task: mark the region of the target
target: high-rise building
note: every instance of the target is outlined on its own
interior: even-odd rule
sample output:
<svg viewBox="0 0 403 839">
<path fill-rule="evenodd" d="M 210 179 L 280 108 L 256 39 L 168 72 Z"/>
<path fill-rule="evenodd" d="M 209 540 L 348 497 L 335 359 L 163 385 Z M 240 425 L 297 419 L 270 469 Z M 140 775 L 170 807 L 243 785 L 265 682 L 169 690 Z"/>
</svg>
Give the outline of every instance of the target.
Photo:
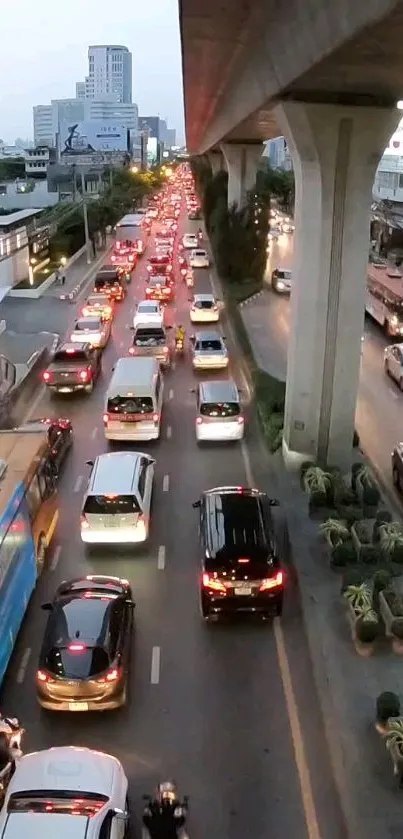
<svg viewBox="0 0 403 839">
<path fill-rule="evenodd" d="M 83 100 L 85 100 L 86 87 L 85 82 L 76 82 L 76 99 Z"/>
<path fill-rule="evenodd" d="M 52 105 L 38 105 L 33 107 L 33 123 L 34 145 L 54 145 L 54 137 L 52 113 Z"/>
<path fill-rule="evenodd" d="M 121 103 L 132 103 L 132 55 L 126 46 L 108 45 L 101 46 L 93 45 L 88 48 L 89 71 L 84 83 L 78 82 L 76 86 L 77 97 L 81 99 L 83 90 L 82 85 L 85 84 L 85 98 L 98 101 L 108 98 L 116 99 Z"/>
<path fill-rule="evenodd" d="M 285 138 L 281 136 L 271 139 L 266 145 L 263 156 L 269 158 L 270 166 L 275 169 L 282 169 L 288 171 L 292 170 L 293 166 L 291 157 Z"/>
<path fill-rule="evenodd" d="M 51 105 L 41 105 L 33 107 L 34 137 L 34 145 L 43 145 L 56 146 L 60 125 L 68 123 L 72 124 L 91 121 L 115 120 L 120 125 L 124 125 L 130 132 L 132 138 L 137 134 L 138 126 L 138 108 L 136 104 L 107 100 L 102 101 L 77 98 L 71 99 L 52 100 Z"/>
<path fill-rule="evenodd" d="M 155 115 L 153 116 L 139 116 L 139 129 L 148 128 L 149 136 L 157 139 L 158 142 L 163 144 L 166 148 L 170 148 L 176 144 L 176 130 L 168 128 L 167 121 Z"/>
</svg>

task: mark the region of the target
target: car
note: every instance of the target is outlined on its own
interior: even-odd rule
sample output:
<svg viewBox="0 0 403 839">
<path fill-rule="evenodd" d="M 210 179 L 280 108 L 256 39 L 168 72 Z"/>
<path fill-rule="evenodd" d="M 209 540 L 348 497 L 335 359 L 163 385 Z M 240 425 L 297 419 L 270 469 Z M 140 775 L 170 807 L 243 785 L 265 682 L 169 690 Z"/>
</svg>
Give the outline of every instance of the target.
<svg viewBox="0 0 403 839">
<path fill-rule="evenodd" d="M 395 445 L 392 452 L 391 456 L 392 468 L 392 473 L 393 483 L 397 490 L 401 493 L 403 492 L 403 444 L 402 442 Z"/>
<path fill-rule="evenodd" d="M 107 345 L 111 334 L 111 324 L 110 320 L 104 320 L 98 316 L 90 316 L 88 317 L 82 317 L 77 320 L 70 336 L 70 341 L 73 343 L 77 342 L 81 343 L 86 342 L 95 348 L 102 349 Z"/>
<path fill-rule="evenodd" d="M 114 839 L 124 839 L 130 830 L 129 823 L 128 780 L 120 762 L 111 755 L 84 747 L 58 746 L 24 755 L 19 761 L 8 786 L 0 816 L 0 836 L 4 839 L 13 839 L 26 835 L 33 839 L 50 839 L 57 836 L 61 839 L 72 837 L 76 839 L 104 839 L 108 836 Z"/>
<path fill-rule="evenodd" d="M 109 296 L 113 301 L 121 302 L 124 300 L 126 293 L 126 286 L 122 281 L 119 267 L 112 265 L 104 265 L 96 274 L 94 282 L 94 294 L 100 294 Z"/>
<path fill-rule="evenodd" d="M 188 219 L 191 220 L 200 220 L 201 218 L 201 212 L 200 208 L 190 206 L 188 209 Z"/>
<path fill-rule="evenodd" d="M 186 234 L 183 236 L 182 243 L 184 248 L 187 249 L 191 249 L 193 250 L 198 248 L 198 239 L 197 235 L 193 234 Z"/>
<path fill-rule="evenodd" d="M 60 584 L 52 601 L 43 604 L 42 608 L 49 613 L 45 630 L 36 673 L 36 689 L 38 702 L 45 710 L 83 712 L 112 710 L 124 706 L 127 698 L 134 602 L 128 581 L 117 577 L 96 575 L 88 575 Z"/>
<path fill-rule="evenodd" d="M 194 369 L 222 369 L 228 367 L 229 360 L 228 351 L 225 344 L 223 336 L 217 331 L 199 331 L 191 339 L 192 364 Z"/>
<path fill-rule="evenodd" d="M 151 275 L 148 279 L 145 295 L 147 300 L 156 300 L 160 302 L 169 302 L 173 300 L 174 296 L 173 287 L 168 276 Z"/>
<path fill-rule="evenodd" d="M 142 300 L 137 305 L 133 321 L 133 328 L 135 329 L 140 324 L 151 324 L 157 326 L 162 326 L 164 322 L 164 311 L 159 302 L 155 300 Z"/>
<path fill-rule="evenodd" d="M 15 430 L 34 433 L 45 429 L 48 435 L 49 455 L 51 461 L 58 472 L 64 461 L 65 458 L 73 443 L 73 428 L 70 420 L 62 417 L 56 418 L 42 417 L 29 420 Z"/>
<path fill-rule="evenodd" d="M 172 273 L 172 255 L 168 252 L 164 252 L 166 253 L 161 253 L 149 259 L 147 267 L 147 270 L 150 275 L 166 275 Z"/>
<path fill-rule="evenodd" d="M 292 287 L 292 274 L 291 270 L 286 269 L 282 268 L 277 268 L 272 272 L 271 279 L 271 284 L 274 291 L 281 294 L 290 294 Z"/>
<path fill-rule="evenodd" d="M 112 320 L 114 313 L 114 309 L 113 302 L 107 294 L 98 294 L 89 296 L 81 310 L 81 316 L 84 317 L 100 316 L 105 320 Z"/>
<path fill-rule="evenodd" d="M 143 324 L 139 323 L 134 331 L 132 346 L 129 349 L 129 354 L 133 356 L 142 357 L 153 357 L 157 359 L 164 370 L 169 369 L 171 362 L 171 357 L 169 343 L 166 330 L 163 325 L 159 325 L 147 323 Z"/>
<path fill-rule="evenodd" d="M 197 388 L 192 390 L 196 395 L 196 403 L 197 413 L 195 424 L 196 438 L 198 442 L 234 442 L 242 439 L 244 435 L 244 427 L 245 419 L 243 415 L 240 399 L 240 394 L 234 379 L 226 379 L 221 381 L 213 380 L 200 382 Z"/>
<path fill-rule="evenodd" d="M 196 249 L 191 252 L 190 259 L 190 264 L 192 268 L 210 268 L 210 261 L 208 255 L 206 251 L 202 249 Z"/>
<path fill-rule="evenodd" d="M 386 373 L 397 382 L 401 390 L 403 390 L 403 344 L 391 344 L 386 347 L 384 351 L 384 368 Z"/>
<path fill-rule="evenodd" d="M 95 382 L 102 371 L 102 352 L 86 342 L 63 343 L 55 350 L 48 366 L 42 373 L 43 381 L 51 393 L 71 393 L 79 391 L 84 391 L 90 394 L 93 390 Z"/>
<path fill-rule="evenodd" d="M 258 614 L 265 618 L 282 615 L 284 588 L 284 575 L 280 560 L 280 547 L 277 543 L 276 527 L 272 517 L 271 506 L 278 506 L 278 502 L 256 489 L 240 486 L 222 486 L 205 491 L 193 505 L 199 512 L 201 570 L 199 587 L 200 607 L 203 618 L 208 621 L 220 615 L 231 615 L 243 613 Z"/>
<path fill-rule="evenodd" d="M 116 451 L 100 455 L 93 461 L 88 461 L 91 471 L 82 506 L 81 525 L 81 539 L 85 544 L 134 544 L 145 542 L 149 537 L 151 504 L 153 489 L 155 460 L 145 453 L 137 452 Z"/>
<path fill-rule="evenodd" d="M 218 304 L 213 294 L 195 294 L 190 308 L 190 319 L 192 323 L 205 323 L 218 322 L 220 316 Z"/>
</svg>

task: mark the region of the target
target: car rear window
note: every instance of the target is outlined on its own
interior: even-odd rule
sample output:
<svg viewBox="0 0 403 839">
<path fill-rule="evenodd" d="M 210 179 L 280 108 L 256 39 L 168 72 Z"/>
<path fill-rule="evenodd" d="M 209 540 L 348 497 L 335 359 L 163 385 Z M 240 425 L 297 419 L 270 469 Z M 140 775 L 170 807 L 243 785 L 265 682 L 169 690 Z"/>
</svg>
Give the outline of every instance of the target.
<svg viewBox="0 0 403 839">
<path fill-rule="evenodd" d="M 214 418 L 237 417 L 240 413 L 240 405 L 236 402 L 221 403 L 217 402 L 209 403 L 204 402 L 200 406 L 200 415 L 202 416 Z"/>
<path fill-rule="evenodd" d="M 236 563 L 241 558 L 248 559 L 252 562 L 267 562 L 270 558 L 262 513 L 257 498 L 239 494 L 220 495 L 216 500 L 216 519 L 217 549 L 215 558 L 212 558 L 212 566 Z"/>
<path fill-rule="evenodd" d="M 117 396 L 112 398 L 108 399 L 107 408 L 108 413 L 125 414 L 149 414 L 154 412 L 153 401 L 151 397 L 139 396 L 135 397 Z"/>
<path fill-rule="evenodd" d="M 81 652 L 72 652 L 67 648 L 60 648 L 56 647 L 51 650 L 46 659 L 46 668 L 52 673 L 63 678 L 74 679 L 86 679 L 101 673 L 108 669 L 111 663 L 109 656 L 105 649 L 99 646 L 91 647 L 86 646 Z"/>
<path fill-rule="evenodd" d="M 159 311 L 159 306 L 155 303 L 151 302 L 149 303 L 144 303 L 139 305 L 137 309 L 137 313 L 140 314 L 149 314 L 153 313 L 158 314 L 160 310 Z"/>
<path fill-rule="evenodd" d="M 213 352 L 222 350 L 222 346 L 221 342 L 217 339 L 217 340 L 211 339 L 213 340 L 203 340 L 196 341 L 196 350 L 200 350 L 209 352 L 209 351 Z"/>
<path fill-rule="evenodd" d="M 206 257 L 206 252 L 202 250 L 195 250 L 194 252 L 194 256 L 199 257 Z"/>
<path fill-rule="evenodd" d="M 166 344 L 166 337 L 164 331 L 161 329 L 150 330 L 142 329 L 137 329 L 134 338 L 134 345 L 139 347 L 143 347 L 162 346 Z"/>
<path fill-rule="evenodd" d="M 109 298 L 105 295 L 99 295 L 88 298 L 86 305 L 89 306 L 93 306 L 97 308 L 104 306 L 109 306 Z"/>
<path fill-rule="evenodd" d="M 290 281 L 292 277 L 292 272 L 287 270 L 279 270 L 278 275 L 280 279 L 284 279 Z"/>
<path fill-rule="evenodd" d="M 74 329 L 74 331 L 83 331 L 87 330 L 94 331 L 98 330 L 100 327 L 100 321 L 97 319 L 90 320 L 88 319 L 84 319 L 76 322 Z"/>
<path fill-rule="evenodd" d="M 210 309 L 214 306 L 214 302 L 211 300 L 196 300 L 194 306 L 195 304 L 195 308 L 202 309 Z"/>
<path fill-rule="evenodd" d="M 74 363 L 87 364 L 88 362 L 88 357 L 84 351 L 80 350 L 76 350 L 69 352 L 65 350 L 60 350 L 55 353 L 53 358 L 53 362 L 60 363 L 70 364 Z"/>
<path fill-rule="evenodd" d="M 114 495 L 88 495 L 84 507 L 84 513 L 88 514 L 105 515 L 125 515 L 142 512 L 135 494 L 127 495 Z"/>
<path fill-rule="evenodd" d="M 153 276 L 151 276 L 150 281 L 150 286 L 152 287 L 165 286 L 166 284 L 166 280 L 165 276 L 157 275 Z"/>
</svg>

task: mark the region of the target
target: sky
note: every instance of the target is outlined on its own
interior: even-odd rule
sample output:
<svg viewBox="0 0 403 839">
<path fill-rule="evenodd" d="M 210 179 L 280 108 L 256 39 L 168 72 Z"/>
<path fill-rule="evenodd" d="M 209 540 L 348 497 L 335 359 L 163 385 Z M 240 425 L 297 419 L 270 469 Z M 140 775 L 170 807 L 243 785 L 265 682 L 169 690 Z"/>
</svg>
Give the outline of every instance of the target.
<svg viewBox="0 0 403 839">
<path fill-rule="evenodd" d="M 1 15 L 0 86 L 0 138 L 11 145 L 16 138 L 31 139 L 33 134 L 32 119 L 32 106 L 38 104 L 49 104 L 51 99 L 75 97 L 75 81 L 82 81 L 88 73 L 87 49 L 90 44 L 114 44 L 127 46 L 133 55 L 133 101 L 138 104 L 140 115 L 158 115 L 168 119 L 169 127 L 177 128 L 179 142 L 183 141 L 184 129 L 181 60 L 177 0 L 120 0 L 116 5 L 110 0 L 69 0 L 59 3 L 54 0 L 19 0 L 15 3 L 7 3 L 7 13 Z"/>
</svg>

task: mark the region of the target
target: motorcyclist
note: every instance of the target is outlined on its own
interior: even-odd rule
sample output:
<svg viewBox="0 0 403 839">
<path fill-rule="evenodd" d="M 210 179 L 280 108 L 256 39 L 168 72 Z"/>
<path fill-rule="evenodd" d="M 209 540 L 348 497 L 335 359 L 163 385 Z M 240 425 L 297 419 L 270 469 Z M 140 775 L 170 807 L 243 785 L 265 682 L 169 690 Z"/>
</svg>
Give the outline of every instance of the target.
<svg viewBox="0 0 403 839">
<path fill-rule="evenodd" d="M 0 774 L 5 770 L 8 765 L 11 765 L 11 769 L 15 767 L 15 762 L 14 758 L 13 751 L 10 746 L 9 737 L 5 731 L 0 731 Z"/>
<path fill-rule="evenodd" d="M 184 328 L 180 323 L 177 327 L 175 337 L 175 344 L 181 343 L 182 345 L 184 344 L 185 336 L 185 330 Z"/>
<path fill-rule="evenodd" d="M 184 825 L 186 820 L 186 805 L 179 802 L 176 797 L 174 785 L 170 784 L 164 784 L 157 788 L 155 798 L 148 802 L 143 812 L 143 823 L 149 833 L 151 839 L 178 839 L 178 833 Z M 163 787 L 172 787 L 168 794 L 165 794 Z"/>
</svg>

